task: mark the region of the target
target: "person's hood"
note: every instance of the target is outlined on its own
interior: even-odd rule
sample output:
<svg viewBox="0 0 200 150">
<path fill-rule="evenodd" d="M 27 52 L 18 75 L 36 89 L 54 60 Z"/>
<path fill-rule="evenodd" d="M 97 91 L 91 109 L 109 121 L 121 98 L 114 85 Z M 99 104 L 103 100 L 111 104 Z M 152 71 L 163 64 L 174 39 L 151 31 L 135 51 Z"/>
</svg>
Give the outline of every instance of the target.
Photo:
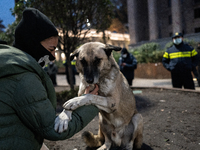
<svg viewBox="0 0 200 150">
<path fill-rule="evenodd" d="M 55 58 L 52 54 L 41 45 L 40 42 L 52 36 L 58 36 L 58 32 L 53 23 L 49 20 L 47 16 L 46 16 L 38 10 L 33 8 L 28 8 L 23 11 L 23 16 L 20 22 L 16 28 L 15 33 L 15 40 L 13 46 L 29 54 L 38 61 L 40 58 L 46 56 L 44 55 L 49 55 L 49 59 L 52 60 L 56 59 Z"/>
<path fill-rule="evenodd" d="M 128 54 L 128 50 L 126 48 L 122 48 L 121 53 L 122 54 Z"/>
</svg>

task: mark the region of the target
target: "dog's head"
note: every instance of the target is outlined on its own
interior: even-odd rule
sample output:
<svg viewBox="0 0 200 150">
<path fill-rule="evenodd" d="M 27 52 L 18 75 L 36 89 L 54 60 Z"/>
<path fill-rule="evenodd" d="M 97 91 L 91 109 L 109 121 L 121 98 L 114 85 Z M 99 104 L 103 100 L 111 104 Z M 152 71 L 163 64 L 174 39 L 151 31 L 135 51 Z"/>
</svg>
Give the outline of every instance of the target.
<svg viewBox="0 0 200 150">
<path fill-rule="evenodd" d="M 115 63 L 113 58 L 111 54 L 112 52 L 112 50 L 119 51 L 121 50 L 121 47 L 113 46 L 114 45 L 109 45 L 98 42 L 88 42 L 76 50 L 74 52 L 70 57 L 71 60 L 73 60 L 76 55 L 77 60 L 76 61 L 76 67 L 78 72 L 82 74 L 85 80 L 88 84 L 94 84 L 99 82 L 99 78 L 109 72 L 113 63 Z"/>
</svg>

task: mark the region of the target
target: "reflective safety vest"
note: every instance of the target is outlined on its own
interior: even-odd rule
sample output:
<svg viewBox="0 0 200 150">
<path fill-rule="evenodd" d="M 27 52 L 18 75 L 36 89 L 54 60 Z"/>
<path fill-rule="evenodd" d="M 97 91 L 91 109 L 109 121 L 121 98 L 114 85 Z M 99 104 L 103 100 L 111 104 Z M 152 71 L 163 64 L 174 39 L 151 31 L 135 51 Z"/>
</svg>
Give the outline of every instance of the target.
<svg viewBox="0 0 200 150">
<path fill-rule="evenodd" d="M 164 67 L 170 71 L 175 71 L 181 72 L 188 71 L 192 71 L 192 68 L 198 65 L 198 59 L 197 54 L 198 54 L 194 48 L 185 43 L 183 43 L 177 46 L 173 45 L 172 47 L 168 48 L 166 52 L 164 53 L 162 62 Z"/>
<path fill-rule="evenodd" d="M 171 59 L 181 58 L 188 57 L 195 57 L 193 56 L 197 55 L 197 53 L 195 49 L 191 50 L 193 51 L 178 52 L 173 52 L 171 53 L 165 52 L 163 56 L 164 58 Z"/>
<path fill-rule="evenodd" d="M 74 60 L 73 60 L 70 62 L 72 63 L 70 64 L 75 66 L 76 65 L 76 61 Z"/>
<path fill-rule="evenodd" d="M 73 60 L 70 62 L 72 63 L 70 64 L 75 66 L 76 65 L 76 61 L 74 60 Z M 64 60 L 63 63 L 64 65 L 66 62 L 66 60 Z"/>
</svg>

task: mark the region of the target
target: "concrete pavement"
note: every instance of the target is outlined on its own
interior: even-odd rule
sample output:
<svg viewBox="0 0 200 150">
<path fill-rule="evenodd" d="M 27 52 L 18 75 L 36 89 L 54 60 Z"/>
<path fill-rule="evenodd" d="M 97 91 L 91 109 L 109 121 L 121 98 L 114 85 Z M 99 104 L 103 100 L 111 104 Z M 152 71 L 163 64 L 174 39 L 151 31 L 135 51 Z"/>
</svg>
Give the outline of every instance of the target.
<svg viewBox="0 0 200 150">
<path fill-rule="evenodd" d="M 131 86 L 136 87 L 161 87 L 172 88 L 172 86 L 171 79 L 149 79 L 135 78 L 133 81 L 133 85 Z M 57 82 L 58 86 L 69 86 L 66 80 L 66 75 L 61 74 L 57 74 Z M 78 75 L 76 75 L 76 84 L 78 87 L 80 83 L 80 79 Z M 195 83 L 195 89 L 199 91 L 200 91 L 200 86 L 199 88 L 196 80 Z"/>
</svg>

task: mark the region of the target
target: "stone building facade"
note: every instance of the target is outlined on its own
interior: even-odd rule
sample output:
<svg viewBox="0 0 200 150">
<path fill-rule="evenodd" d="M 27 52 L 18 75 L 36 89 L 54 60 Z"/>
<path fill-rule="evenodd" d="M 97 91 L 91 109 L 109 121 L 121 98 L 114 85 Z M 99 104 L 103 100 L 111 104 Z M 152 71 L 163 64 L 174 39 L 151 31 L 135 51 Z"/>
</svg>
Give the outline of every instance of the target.
<svg viewBox="0 0 200 150">
<path fill-rule="evenodd" d="M 136 45 L 143 41 L 159 41 L 159 39 L 164 39 L 169 40 L 174 32 L 181 32 L 185 35 L 192 38 L 192 37 L 195 33 L 199 34 L 200 30 L 200 0 L 127 0 L 128 16 L 129 27 L 130 41 L 130 45 Z M 200 38 L 195 40 L 200 41 Z"/>
</svg>

